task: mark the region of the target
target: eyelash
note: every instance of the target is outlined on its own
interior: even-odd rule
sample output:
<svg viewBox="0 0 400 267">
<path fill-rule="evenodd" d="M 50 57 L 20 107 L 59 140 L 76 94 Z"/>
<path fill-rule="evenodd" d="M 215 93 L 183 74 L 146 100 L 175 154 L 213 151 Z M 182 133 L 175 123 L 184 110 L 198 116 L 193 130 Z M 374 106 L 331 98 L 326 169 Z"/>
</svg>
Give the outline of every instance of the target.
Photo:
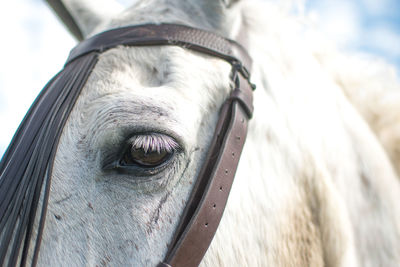
<svg viewBox="0 0 400 267">
<path fill-rule="evenodd" d="M 145 134 L 137 135 L 129 139 L 127 143 L 131 144 L 131 148 L 142 149 L 146 152 L 156 152 L 160 153 L 161 151 L 165 151 L 171 153 L 179 149 L 179 146 L 175 140 L 168 136 L 156 133 L 152 133 L 150 134 Z"/>
</svg>

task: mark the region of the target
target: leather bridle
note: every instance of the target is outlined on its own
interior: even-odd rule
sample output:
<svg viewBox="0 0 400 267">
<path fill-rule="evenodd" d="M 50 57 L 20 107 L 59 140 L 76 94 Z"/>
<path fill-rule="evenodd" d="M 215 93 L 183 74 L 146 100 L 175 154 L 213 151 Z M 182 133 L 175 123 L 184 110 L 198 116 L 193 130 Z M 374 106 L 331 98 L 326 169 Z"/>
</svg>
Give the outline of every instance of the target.
<svg viewBox="0 0 400 267">
<path fill-rule="evenodd" d="M 164 24 L 158 25 L 148 24 L 139 26 L 121 28 L 104 32 L 80 43 L 71 53 L 68 62 L 93 51 L 103 52 L 105 50 L 119 45 L 138 46 L 167 45 L 175 45 L 223 59 L 231 64 L 232 68 L 231 76 L 234 88 L 222 107 L 219 118 L 205 163 L 202 168 L 180 222 L 170 246 L 165 260 L 159 266 L 198 266 L 211 242 L 216 231 L 224 211 L 247 134 L 247 124 L 253 113 L 253 102 L 252 90 L 256 88 L 250 81 L 250 74 L 251 60 L 245 49 L 234 41 L 219 36 L 210 32 L 185 26 L 173 24 Z"/>
<path fill-rule="evenodd" d="M 5 243 L 0 247 L 0 266 L 5 257 L 1 256 L 11 250 L 10 262 L 16 263 L 20 248 L 22 248 L 21 265 L 26 263 L 30 240 L 40 197 L 40 192 L 44 192 L 42 208 L 40 214 L 39 226 L 33 256 L 32 265 L 36 265 L 44 225 L 46 210 L 50 187 L 52 166 L 61 132 L 81 90 L 86 82 L 98 59 L 98 55 L 107 50 L 119 46 L 152 46 L 169 45 L 178 46 L 225 60 L 232 66 L 231 77 L 233 89 L 221 108 L 219 118 L 205 162 L 195 183 L 177 229 L 171 241 L 165 258 L 158 266 L 196 266 L 200 263 L 214 236 L 224 211 L 247 134 L 247 126 L 253 112 L 253 91 L 255 87 L 250 81 L 251 58 L 243 47 L 236 42 L 207 31 L 176 24 L 147 24 L 114 29 L 101 33 L 81 42 L 72 50 L 64 68 L 42 91 L 26 116 L 4 156 L 0 166 L 0 192 L 7 194 L 0 206 L 0 224 L 8 227 L 4 230 L 0 228 L 0 237 L 3 232 L 3 240 L 15 240 L 8 248 Z M 8 163 L 23 160 L 27 159 L 25 164 L 28 168 L 22 168 Z M 23 210 L 28 212 L 18 222 L 18 215 Z M 10 185 L 22 195 L 17 195 L 10 191 Z M 32 199 L 27 205 L 22 199 Z M 34 124 L 41 120 L 43 127 Z M 28 184 L 20 188 L 20 184 Z M 12 208 L 5 209 L 13 204 Z M 17 223 L 22 220 L 22 224 Z"/>
</svg>

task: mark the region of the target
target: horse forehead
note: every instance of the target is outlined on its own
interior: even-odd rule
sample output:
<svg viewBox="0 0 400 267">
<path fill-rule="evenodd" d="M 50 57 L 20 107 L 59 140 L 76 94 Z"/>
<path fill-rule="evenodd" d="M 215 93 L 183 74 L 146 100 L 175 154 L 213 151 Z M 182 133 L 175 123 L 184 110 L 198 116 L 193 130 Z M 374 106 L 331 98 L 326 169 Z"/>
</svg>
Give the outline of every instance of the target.
<svg viewBox="0 0 400 267">
<path fill-rule="evenodd" d="M 175 104 L 180 101 L 202 105 L 206 102 L 210 104 L 217 103 L 227 95 L 230 89 L 229 82 L 230 65 L 222 60 L 190 51 L 181 47 L 166 46 L 162 47 L 120 47 L 112 49 L 101 55 L 88 83 L 89 90 L 86 90 L 92 100 L 98 99 L 105 95 L 133 94 L 137 97 L 142 97 L 155 100 L 159 102 Z"/>
<path fill-rule="evenodd" d="M 197 142 L 195 137 L 202 121 L 212 116 L 216 117 L 219 108 L 230 90 L 230 65 L 221 60 L 195 53 L 179 47 L 120 47 L 110 50 L 101 55 L 98 62 L 82 92 L 71 115 L 66 128 L 73 140 L 84 138 L 76 133 L 82 133 L 88 143 L 92 147 L 102 147 L 102 143 L 110 143 L 109 139 L 116 140 L 121 138 L 125 131 L 130 131 L 134 128 L 153 129 L 170 133 L 180 138 L 189 146 Z"/>
</svg>

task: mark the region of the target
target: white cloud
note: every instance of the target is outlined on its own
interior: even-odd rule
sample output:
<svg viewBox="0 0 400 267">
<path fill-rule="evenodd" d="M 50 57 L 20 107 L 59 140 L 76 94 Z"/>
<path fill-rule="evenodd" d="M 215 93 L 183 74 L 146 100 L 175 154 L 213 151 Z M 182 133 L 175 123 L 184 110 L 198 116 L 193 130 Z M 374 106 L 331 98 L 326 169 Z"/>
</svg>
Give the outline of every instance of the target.
<svg viewBox="0 0 400 267">
<path fill-rule="evenodd" d="M 398 0 L 356 0 L 352 1 L 340 0 L 309 0 L 310 14 L 318 27 L 326 36 L 337 44 L 342 48 L 352 51 L 362 50 L 367 51 L 383 58 L 394 64 L 398 63 L 400 58 L 400 35 L 396 28 L 395 22 L 385 20 L 387 16 L 393 16 L 393 12 L 398 12 L 398 9 L 394 9 Z"/>
<path fill-rule="evenodd" d="M 371 15 L 376 16 L 381 15 L 387 12 L 391 5 L 392 5 L 393 1 L 399 1 L 397 0 L 364 0 L 362 1 L 365 7 L 368 14 Z"/>
<path fill-rule="evenodd" d="M 342 46 L 357 42 L 359 40 L 361 32 L 361 15 L 357 6 L 354 2 L 350 2 L 341 0 L 333 1 L 326 1 L 320 0 L 310 9 L 310 14 L 320 30 L 330 39 Z"/>
<path fill-rule="evenodd" d="M 373 47 L 377 49 L 386 54 L 390 57 L 400 57 L 400 35 L 388 29 L 388 27 L 382 26 L 376 27 L 371 29 L 366 36 L 368 38 L 367 42 Z"/>
</svg>

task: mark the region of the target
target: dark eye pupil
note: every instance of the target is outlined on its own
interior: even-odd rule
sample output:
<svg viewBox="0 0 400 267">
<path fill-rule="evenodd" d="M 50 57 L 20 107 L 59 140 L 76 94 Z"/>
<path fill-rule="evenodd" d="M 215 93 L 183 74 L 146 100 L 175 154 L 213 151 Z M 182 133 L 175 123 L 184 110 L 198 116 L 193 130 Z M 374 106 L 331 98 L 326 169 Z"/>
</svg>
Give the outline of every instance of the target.
<svg viewBox="0 0 400 267">
<path fill-rule="evenodd" d="M 166 161 L 169 157 L 170 153 L 166 151 L 149 151 L 145 152 L 144 149 L 140 149 L 134 148 L 132 147 L 131 149 L 127 151 L 124 157 L 124 164 L 130 165 L 131 164 L 137 164 L 148 167 L 154 167 L 161 164 Z"/>
</svg>

